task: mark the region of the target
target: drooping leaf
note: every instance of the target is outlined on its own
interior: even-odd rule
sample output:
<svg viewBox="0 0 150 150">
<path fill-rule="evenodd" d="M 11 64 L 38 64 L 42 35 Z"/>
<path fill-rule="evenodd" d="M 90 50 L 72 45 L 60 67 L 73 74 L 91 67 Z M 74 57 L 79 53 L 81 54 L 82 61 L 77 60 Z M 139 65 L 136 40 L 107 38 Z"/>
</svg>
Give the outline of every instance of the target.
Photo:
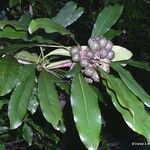
<svg viewBox="0 0 150 150">
<path fill-rule="evenodd" d="M 114 61 L 121 61 L 130 59 L 132 56 L 133 55 L 132 52 L 123 47 L 116 45 L 114 45 L 112 49 L 115 53 L 115 57 L 110 61 L 116 62 Z"/>
<path fill-rule="evenodd" d="M 150 107 L 150 97 L 146 92 L 136 81 L 132 76 L 130 72 L 125 69 L 118 64 L 115 63 L 111 65 L 113 69 L 117 71 L 119 74 L 125 85 L 137 96 L 141 99 L 146 106 Z"/>
<path fill-rule="evenodd" d="M 24 140 L 28 143 L 29 146 L 32 145 L 33 137 L 33 133 L 31 127 L 26 124 L 24 124 L 23 128 L 22 132 L 23 130 L 23 136 Z"/>
<path fill-rule="evenodd" d="M 131 59 L 126 62 L 126 63 L 130 65 L 138 68 L 143 69 L 147 71 L 150 71 L 150 63 L 148 62 L 144 62 Z"/>
<path fill-rule="evenodd" d="M 42 19 L 38 19 L 32 20 L 30 24 L 29 25 L 28 29 L 30 34 L 31 34 L 37 30 L 41 28 L 42 29 L 44 29 L 46 33 L 53 33 L 57 32 L 61 34 L 62 35 L 67 35 L 71 33 L 64 28 L 64 27 L 57 23 L 52 20 L 51 20 L 47 18 L 40 18 Z"/>
<path fill-rule="evenodd" d="M 108 40 L 110 40 L 117 36 L 119 36 L 122 32 L 123 31 L 119 31 L 111 29 L 103 36 Z"/>
<path fill-rule="evenodd" d="M 145 136 L 148 140 L 149 142 L 150 140 L 150 128 L 149 124 L 150 120 L 150 116 L 148 112 L 145 109 L 144 104 L 140 101 L 138 97 L 134 95 L 122 81 L 121 79 L 117 78 L 112 75 L 108 75 L 107 73 L 101 72 L 101 76 L 106 80 L 108 88 L 107 89 L 108 93 L 112 96 L 112 100 L 114 103 L 114 105 L 123 116 L 128 126 L 134 131 Z M 116 102 L 115 96 L 116 95 L 117 100 Z M 114 95 L 112 92 L 110 91 L 114 91 Z M 118 106 L 120 105 L 121 107 Z M 140 110 L 140 114 L 139 112 Z M 130 116 L 129 114 L 130 112 Z"/>
<path fill-rule="evenodd" d="M 77 8 L 77 4 L 75 2 L 71 1 L 67 3 L 66 4 L 59 12 L 52 20 L 62 25 L 62 26 L 66 27 L 70 25 L 78 19 L 82 14 L 84 10 L 82 7 Z"/>
<path fill-rule="evenodd" d="M 81 140 L 87 148 L 89 150 L 94 149 L 92 150 L 96 150 L 98 147 L 100 140 L 101 121 L 101 116 L 98 104 L 98 98 L 96 94 L 93 90 L 85 80 L 81 74 L 76 74 L 76 77 L 75 75 L 72 82 L 71 95 L 71 104 L 73 112 L 74 118 L 75 123 Z"/>
<path fill-rule="evenodd" d="M 51 78 L 47 72 L 43 70 L 40 74 L 38 81 L 38 97 L 40 102 L 40 106 L 42 110 L 43 115 L 47 121 L 51 123 L 55 129 L 59 130 L 58 125 L 62 120 L 62 112 L 58 97 L 58 95 L 53 82 L 52 83 Z"/>
<path fill-rule="evenodd" d="M 26 32 L 24 31 L 18 31 L 13 28 L 9 27 L 6 27 L 2 30 L 0 30 L 0 38 L 4 38 L 15 39 L 22 39 L 26 37 Z"/>
<path fill-rule="evenodd" d="M 105 7 L 101 13 L 99 14 L 95 23 L 92 31 L 92 35 L 91 36 L 93 37 L 102 36 L 107 32 L 110 30 L 110 29 L 116 22 L 122 13 L 123 9 L 123 6 L 118 4 L 115 4 L 117 5 Z"/>
<path fill-rule="evenodd" d="M 10 8 L 20 3 L 21 3 L 22 0 L 9 0 L 9 4 Z"/>
<path fill-rule="evenodd" d="M 0 96 L 3 96 L 10 92 L 11 92 L 12 88 L 13 89 L 17 82 L 17 77 L 19 66 L 16 60 L 17 59 L 15 59 L 12 57 L 3 57 L 5 58 L 1 58 L 0 61 Z"/>
<path fill-rule="evenodd" d="M 8 110 L 8 114 L 10 122 L 10 127 L 11 129 L 15 129 L 19 127 L 22 123 L 23 119 L 26 114 L 30 99 L 32 95 L 32 92 L 34 88 L 35 84 L 35 75 L 33 74 L 30 76 L 26 77 L 26 79 L 17 86 L 13 92 L 11 96 L 9 105 Z"/>
<path fill-rule="evenodd" d="M 13 20 L 0 20 L 0 29 L 3 30 L 6 26 L 10 26 L 17 30 L 27 31 L 25 30 L 27 30 L 20 22 Z"/>
</svg>

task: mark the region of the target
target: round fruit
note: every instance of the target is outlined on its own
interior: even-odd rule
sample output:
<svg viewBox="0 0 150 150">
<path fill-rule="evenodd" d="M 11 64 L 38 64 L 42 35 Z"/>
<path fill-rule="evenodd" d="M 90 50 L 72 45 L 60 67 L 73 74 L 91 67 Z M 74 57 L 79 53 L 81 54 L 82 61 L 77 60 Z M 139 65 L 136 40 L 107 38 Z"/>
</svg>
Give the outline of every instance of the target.
<svg viewBox="0 0 150 150">
<path fill-rule="evenodd" d="M 91 67 L 87 66 L 84 71 L 85 75 L 90 76 L 88 77 L 92 77 L 95 71 L 95 69 Z"/>
<path fill-rule="evenodd" d="M 77 54 L 74 54 L 72 57 L 72 61 L 77 62 L 80 60 L 80 56 L 77 52 Z"/>
<path fill-rule="evenodd" d="M 80 49 L 76 46 L 72 47 L 70 50 L 70 54 L 73 55 L 79 53 Z"/>
<path fill-rule="evenodd" d="M 88 83 L 92 83 L 94 81 L 90 78 L 85 78 L 85 79 Z"/>
<path fill-rule="evenodd" d="M 109 73 L 110 72 L 110 68 L 108 64 L 102 64 L 101 66 L 101 70 L 102 68 L 105 72 Z"/>
<path fill-rule="evenodd" d="M 91 45 L 95 39 L 96 38 L 92 37 L 88 39 L 88 45 Z"/>
<path fill-rule="evenodd" d="M 95 71 L 92 77 L 92 78 L 95 82 L 99 82 L 99 78 L 100 79 L 96 71 Z"/>
<path fill-rule="evenodd" d="M 107 50 L 108 49 L 103 49 L 101 50 L 100 51 L 100 58 L 102 58 L 102 59 L 106 57 L 108 53 Z"/>
<path fill-rule="evenodd" d="M 109 51 L 107 55 L 107 58 L 111 60 L 112 59 L 113 59 L 115 55 L 114 51 Z"/>
<path fill-rule="evenodd" d="M 89 43 L 88 41 L 90 49 L 94 51 L 97 50 L 99 50 L 101 48 L 100 45 L 99 41 L 97 40 L 92 40 L 92 42 L 90 41 Z"/>
<path fill-rule="evenodd" d="M 89 59 L 93 59 L 94 57 L 94 52 L 92 51 L 87 51 L 86 55 Z"/>
<path fill-rule="evenodd" d="M 105 38 L 101 38 L 99 41 L 101 48 L 104 48 L 107 44 L 107 40 Z"/>
<path fill-rule="evenodd" d="M 110 41 L 109 40 L 105 48 L 109 50 L 111 50 L 113 46 L 113 43 Z"/>
<path fill-rule="evenodd" d="M 89 60 L 85 58 L 84 58 L 80 60 L 80 63 L 81 67 L 85 67 L 84 68 L 90 64 Z"/>
<path fill-rule="evenodd" d="M 100 60 L 107 64 L 110 64 L 110 59 L 106 58 Z"/>
</svg>

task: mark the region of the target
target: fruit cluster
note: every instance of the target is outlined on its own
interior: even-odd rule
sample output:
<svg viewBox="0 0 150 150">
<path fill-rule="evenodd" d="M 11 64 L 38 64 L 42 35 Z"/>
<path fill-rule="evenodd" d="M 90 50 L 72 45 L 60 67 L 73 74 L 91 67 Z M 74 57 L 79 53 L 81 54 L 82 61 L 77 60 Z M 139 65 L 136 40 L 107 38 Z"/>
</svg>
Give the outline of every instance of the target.
<svg viewBox="0 0 150 150">
<path fill-rule="evenodd" d="M 102 69 L 106 72 L 108 73 L 110 72 L 110 68 L 109 65 L 111 60 L 113 59 L 115 54 L 114 53 L 112 50 L 113 44 L 111 41 L 107 41 L 104 37 L 95 37 L 97 38 L 91 37 L 88 41 L 88 45 L 86 48 L 78 47 L 76 46 L 71 48 L 70 53 L 72 57 L 72 61 L 76 63 L 79 62 L 80 62 L 81 67 L 83 68 L 82 73 L 83 71 L 86 76 L 86 80 L 91 83 L 94 81 L 97 82 L 99 82 L 99 78 L 98 74 L 96 70 Z"/>
</svg>

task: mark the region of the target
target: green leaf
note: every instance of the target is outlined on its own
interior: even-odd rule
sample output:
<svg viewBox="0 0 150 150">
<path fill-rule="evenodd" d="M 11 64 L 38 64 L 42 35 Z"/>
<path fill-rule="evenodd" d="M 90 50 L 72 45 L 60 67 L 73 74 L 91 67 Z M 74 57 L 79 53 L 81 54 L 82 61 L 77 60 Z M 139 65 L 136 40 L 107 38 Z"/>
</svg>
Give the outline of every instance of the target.
<svg viewBox="0 0 150 150">
<path fill-rule="evenodd" d="M 79 63 L 78 63 L 74 65 L 72 69 L 67 72 L 65 76 L 68 78 L 69 78 L 73 77 L 81 71 L 81 67 Z"/>
<path fill-rule="evenodd" d="M 24 124 L 23 129 L 23 137 L 24 139 L 28 144 L 30 147 L 32 145 L 33 137 L 33 133 L 31 127 L 26 124 Z"/>
<path fill-rule="evenodd" d="M 76 77 L 75 75 L 72 82 L 71 95 L 71 105 L 73 110 L 74 120 L 81 140 L 87 148 L 89 150 L 97 150 L 100 140 L 101 121 L 101 116 L 98 103 L 98 98 L 96 94 L 93 90 L 85 80 L 81 74 L 76 74 Z"/>
<path fill-rule="evenodd" d="M 116 64 L 113 64 L 111 65 L 113 69 L 117 71 L 119 74 L 121 78 L 127 87 L 137 96 L 141 99 L 146 106 L 150 107 L 150 97 L 146 92 L 136 81 L 132 76 L 130 72 L 125 69 L 118 64 L 114 63 Z"/>
<path fill-rule="evenodd" d="M 92 36 L 91 34 L 92 37 L 102 36 L 110 30 L 110 29 L 116 22 L 119 18 L 122 13 L 123 9 L 123 6 L 121 5 L 115 4 L 117 5 L 105 7 L 102 12 L 98 15 L 96 22 L 94 25 L 92 32 Z"/>
<path fill-rule="evenodd" d="M 6 150 L 4 144 L 0 143 L 0 150 Z"/>
<path fill-rule="evenodd" d="M 22 0 L 9 0 L 9 4 L 10 8 L 20 3 L 20 5 Z"/>
<path fill-rule="evenodd" d="M 118 31 L 111 29 L 103 36 L 108 40 L 111 40 L 115 37 L 120 35 L 122 32 L 123 31 Z"/>
<path fill-rule="evenodd" d="M 6 126 L 0 126 L 0 134 L 2 134 L 9 131 L 9 128 Z"/>
<path fill-rule="evenodd" d="M 32 95 L 33 90 L 35 85 L 35 75 L 33 74 L 30 76 L 26 77 L 26 79 L 22 82 L 21 83 L 21 84 L 16 87 L 11 96 L 9 105 L 8 110 L 8 114 L 10 122 L 10 127 L 11 129 L 15 129 L 19 127 L 22 123 L 23 119 L 27 112 L 27 110 L 29 103 L 30 99 Z"/>
<path fill-rule="evenodd" d="M 0 38 L 4 38 L 15 39 L 22 39 L 26 37 L 26 32 L 24 31 L 18 31 L 13 28 L 9 27 L 6 27 L 2 30 L 0 30 Z"/>
<path fill-rule="evenodd" d="M 132 52 L 123 47 L 116 45 L 114 45 L 112 49 L 115 53 L 115 57 L 110 61 L 116 62 L 117 61 L 121 61 L 130 59 L 133 55 Z"/>
<path fill-rule="evenodd" d="M 19 66 L 16 60 L 17 59 L 15 59 L 12 57 L 3 57 L 5 58 L 1 58 L 0 61 L 0 96 L 3 96 L 10 92 L 11 92 L 12 88 L 13 89 L 17 82 L 17 77 Z"/>
<path fill-rule="evenodd" d="M 58 125 L 61 120 L 62 122 L 62 112 L 58 97 L 58 95 L 53 82 L 52 82 L 51 78 L 47 72 L 43 70 L 40 74 L 38 81 L 38 95 L 40 103 L 40 106 L 42 110 L 44 116 L 46 120 L 52 124 L 55 129 L 59 130 Z"/>
<path fill-rule="evenodd" d="M 19 20 L 19 21 L 22 25 L 23 26 L 26 28 L 27 28 L 32 19 L 30 13 L 27 13 L 23 14 Z"/>
<path fill-rule="evenodd" d="M 13 53 L 17 51 L 21 50 L 26 47 L 27 48 L 35 47 L 34 46 L 34 44 L 11 44 L 11 45 L 6 47 L 2 49 L 0 49 L 0 54 L 2 54 L 9 53 L 7 54 Z"/>
<path fill-rule="evenodd" d="M 148 112 L 146 111 L 143 103 L 139 100 L 137 96 L 134 95 L 122 81 L 121 79 L 117 78 L 112 75 L 108 75 L 108 74 L 101 71 L 101 74 L 102 78 L 106 79 L 107 85 L 108 86 L 107 89 L 108 93 L 112 96 L 112 100 L 114 104 L 114 105 L 123 116 L 124 119 L 128 126 L 134 131 L 145 136 L 148 140 L 149 142 L 150 140 L 150 128 L 149 124 L 150 120 L 150 116 Z M 111 92 L 114 91 L 114 94 Z M 116 99 L 115 97 L 116 94 Z"/>
<path fill-rule="evenodd" d="M 70 88 L 67 82 L 68 81 L 66 81 L 57 75 L 58 74 L 53 73 L 49 73 L 49 77 L 51 78 L 51 81 L 63 90 L 68 94 L 70 94 Z"/>
<path fill-rule="evenodd" d="M 126 62 L 126 63 L 130 65 L 138 68 L 143 69 L 147 71 L 150 71 L 150 63 L 148 62 L 144 62 L 131 59 Z"/>
<path fill-rule="evenodd" d="M 34 114 L 36 111 L 39 105 L 37 94 L 37 90 L 35 87 L 34 90 L 33 90 L 31 98 L 29 102 L 28 109 L 31 113 L 32 114 Z"/>
<path fill-rule="evenodd" d="M 55 22 L 47 18 L 40 18 L 42 19 L 38 19 L 32 20 L 30 24 L 29 25 L 28 29 L 30 34 L 31 34 L 40 28 L 45 30 L 46 33 L 53 33 L 57 32 L 61 34 L 62 35 L 67 35 L 71 33 L 64 28 L 64 27 L 59 24 L 58 24 Z"/>
<path fill-rule="evenodd" d="M 3 30 L 6 26 L 10 26 L 17 30 L 27 31 L 25 30 L 27 30 L 20 22 L 13 20 L 1 20 L 0 23 L 0 29 Z"/>
<path fill-rule="evenodd" d="M 70 25 L 78 19 L 82 14 L 84 10 L 82 7 L 77 8 L 77 4 L 75 2 L 71 1 L 67 3 L 66 4 L 59 12 L 52 20 L 62 25 L 62 26 L 66 27 Z"/>
</svg>

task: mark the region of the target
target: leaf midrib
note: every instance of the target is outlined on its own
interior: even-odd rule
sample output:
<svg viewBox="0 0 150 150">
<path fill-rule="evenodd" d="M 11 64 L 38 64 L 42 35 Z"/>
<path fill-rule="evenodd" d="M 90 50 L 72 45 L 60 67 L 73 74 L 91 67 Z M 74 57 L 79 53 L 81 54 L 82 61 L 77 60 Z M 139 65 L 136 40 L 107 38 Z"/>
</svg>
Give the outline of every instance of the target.
<svg viewBox="0 0 150 150">
<path fill-rule="evenodd" d="M 82 83 L 81 82 L 81 78 L 79 74 L 78 75 L 80 84 L 83 97 L 83 101 L 84 103 L 86 116 L 87 124 L 89 127 L 89 118 L 88 120 L 89 116 L 88 113 L 86 100 L 85 95 L 85 94 Z"/>
</svg>

